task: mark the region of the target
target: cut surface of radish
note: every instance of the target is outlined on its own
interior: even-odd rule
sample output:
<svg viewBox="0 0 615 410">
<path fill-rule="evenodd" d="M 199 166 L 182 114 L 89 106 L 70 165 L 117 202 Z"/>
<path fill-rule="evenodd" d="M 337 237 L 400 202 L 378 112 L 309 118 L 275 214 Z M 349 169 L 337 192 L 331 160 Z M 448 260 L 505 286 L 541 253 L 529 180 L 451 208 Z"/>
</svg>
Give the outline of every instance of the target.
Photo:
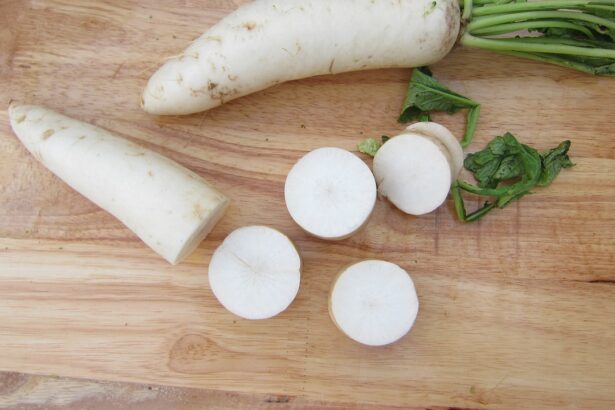
<svg viewBox="0 0 615 410">
<path fill-rule="evenodd" d="M 427 137 L 413 133 L 408 133 L 393 138 L 386 142 L 377 152 L 374 158 L 373 167 L 379 193 L 390 200 L 395 206 L 404 212 L 413 215 L 421 215 L 431 212 L 437 208 L 446 200 L 451 184 L 451 166 L 447 157 L 438 144 Z"/>
<path fill-rule="evenodd" d="M 302 157 L 293 167 L 287 177 L 285 185 L 285 199 L 288 210 L 295 222 L 308 232 L 323 239 L 344 239 L 357 231 L 365 224 L 375 205 L 377 191 L 374 177 L 367 165 L 355 155 L 348 151 L 338 148 L 327 147 L 314 150 Z"/>
<path fill-rule="evenodd" d="M 418 313 L 419 304 L 414 285 L 408 273 L 396 264 L 379 260 L 367 260 L 352 265 L 341 272 L 335 280 L 330 294 L 329 305 L 330 316 L 337 327 L 350 338 L 362 344 L 373 346 L 380 346 L 392 343 L 400 339 L 412 328 Z"/>
<path fill-rule="evenodd" d="M 225 308 L 234 314 L 246 319 L 267 319 L 284 311 L 294 299 L 299 289 L 300 279 L 301 260 L 296 248 L 288 237 L 276 230 L 265 226 L 249 226 L 240 228 L 232 232 L 215 251 L 209 266 L 209 282 L 214 295 Z"/>
<path fill-rule="evenodd" d="M 418 122 L 407 127 L 406 130 L 411 132 L 420 134 L 434 139 L 440 142 L 445 147 L 448 152 L 451 163 L 452 179 L 458 179 L 457 178 L 463 167 L 464 157 L 463 149 L 459 141 L 447 128 L 440 124 L 433 122 Z"/>
</svg>

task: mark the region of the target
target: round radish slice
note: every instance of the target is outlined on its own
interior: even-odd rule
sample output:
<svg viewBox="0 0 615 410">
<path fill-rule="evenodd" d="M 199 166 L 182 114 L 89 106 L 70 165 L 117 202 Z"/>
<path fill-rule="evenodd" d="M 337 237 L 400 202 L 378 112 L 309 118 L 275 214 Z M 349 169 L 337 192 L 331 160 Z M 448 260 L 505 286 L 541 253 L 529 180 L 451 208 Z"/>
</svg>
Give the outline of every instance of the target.
<svg viewBox="0 0 615 410">
<path fill-rule="evenodd" d="M 452 178 L 453 180 L 457 178 L 463 167 L 464 158 L 463 149 L 458 140 L 447 128 L 440 124 L 433 122 L 418 122 L 407 127 L 406 130 L 412 132 L 417 133 L 436 140 L 442 144 L 447 149 L 451 163 Z"/>
<path fill-rule="evenodd" d="M 437 208 L 446 200 L 451 184 L 451 167 L 446 155 L 439 146 L 429 138 L 418 134 L 408 133 L 393 138 L 388 141 L 379 149 L 374 158 L 373 166 L 379 193 L 390 200 L 395 206 L 404 212 L 413 215 L 421 215 L 431 212 Z"/>
<path fill-rule="evenodd" d="M 294 299 L 299 289 L 301 261 L 297 250 L 288 237 L 274 229 L 263 226 L 251 226 L 237 229 L 231 233 L 215 251 L 209 266 L 209 282 L 214 295 L 225 308 L 236 315 L 248 319 L 264 319 L 272 317 L 285 310 Z"/>
<path fill-rule="evenodd" d="M 372 346 L 380 346 L 392 343 L 403 337 L 412 327 L 418 313 L 419 304 L 414 285 L 412 280 L 407 272 L 393 263 L 377 260 L 367 260 L 350 266 L 340 273 L 335 281 L 330 294 L 329 305 L 329 313 L 336 326 L 350 338 L 360 343 Z"/>
<path fill-rule="evenodd" d="M 355 155 L 343 149 L 326 147 L 314 150 L 300 159 L 291 170 L 287 177 L 285 187 L 285 199 L 288 210 L 295 222 L 308 232 L 323 239 L 344 239 L 359 230 L 365 223 L 373 210 L 376 199 L 376 184 L 372 173 L 367 165 Z"/>
</svg>

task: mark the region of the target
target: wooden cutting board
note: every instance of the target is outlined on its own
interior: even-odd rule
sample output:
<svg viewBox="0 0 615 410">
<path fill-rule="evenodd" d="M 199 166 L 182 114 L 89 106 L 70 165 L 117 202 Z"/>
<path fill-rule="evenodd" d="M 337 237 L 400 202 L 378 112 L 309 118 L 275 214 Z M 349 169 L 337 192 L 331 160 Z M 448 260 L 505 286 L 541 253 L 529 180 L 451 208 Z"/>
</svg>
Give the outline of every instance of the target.
<svg viewBox="0 0 615 410">
<path fill-rule="evenodd" d="M 395 121 L 411 71 L 405 68 L 320 77 L 281 85 L 196 116 L 156 118 L 139 109 L 140 90 L 157 65 L 243 1 L 220 0 L 126 1 L 44 0 L 20 1 L 3 0 L 0 4 L 0 366 L 1 370 L 253 392 L 265 392 L 304 396 L 310 399 L 397 405 L 485 408 L 614 408 L 615 399 L 615 78 L 595 78 L 564 69 L 460 48 L 433 68 L 436 76 L 451 88 L 483 103 L 483 112 L 473 149 L 481 148 L 494 136 L 509 130 L 538 149 L 551 148 L 565 138 L 573 141 L 571 153 L 577 167 L 564 171 L 555 183 L 472 225 L 457 223 L 450 201 L 435 213 L 418 218 L 406 216 L 380 200 L 367 227 L 347 241 L 327 242 L 311 238 L 292 223 L 283 201 L 284 178 L 294 162 L 308 151 L 321 146 L 336 146 L 352 150 L 363 137 L 397 133 L 403 127 Z M 12 134 L 5 111 L 10 98 L 44 105 L 118 133 L 169 156 L 213 182 L 234 200 L 228 214 L 187 262 L 173 268 L 147 248 L 119 222 L 71 190 L 34 160 Z M 297 243 L 306 264 L 298 297 L 288 310 L 272 320 L 251 322 L 232 316 L 216 302 L 207 283 L 207 266 L 213 251 L 230 231 L 245 224 L 266 224 L 284 231 Z M 415 327 L 407 337 L 392 346 L 374 349 L 353 343 L 337 331 L 327 315 L 327 295 L 332 278 L 343 265 L 367 258 L 383 258 L 399 264 L 413 274 L 422 307 Z M 460 136 L 463 129 L 463 115 L 436 117 Z"/>
</svg>

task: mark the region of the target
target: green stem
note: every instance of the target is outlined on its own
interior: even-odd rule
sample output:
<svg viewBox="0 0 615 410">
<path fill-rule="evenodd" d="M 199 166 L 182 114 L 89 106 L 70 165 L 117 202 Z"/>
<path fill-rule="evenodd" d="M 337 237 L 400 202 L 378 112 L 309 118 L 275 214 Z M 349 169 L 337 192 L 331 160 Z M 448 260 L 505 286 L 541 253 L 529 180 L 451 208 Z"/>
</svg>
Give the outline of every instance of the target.
<svg viewBox="0 0 615 410">
<path fill-rule="evenodd" d="M 591 11 L 592 10 L 598 10 L 603 11 L 614 12 L 615 14 L 615 6 L 595 5 L 588 5 L 583 7 L 583 10 Z"/>
<path fill-rule="evenodd" d="M 464 148 L 470 145 L 472 141 L 477 125 L 480 114 L 480 105 L 476 105 L 468 111 L 467 118 L 467 124 L 465 133 L 463 138 L 460 144 Z"/>
<path fill-rule="evenodd" d="M 481 218 L 494 208 L 496 206 L 495 202 L 493 203 L 486 202 L 483 207 L 480 208 L 474 212 L 467 214 L 463 197 L 460 188 L 459 181 L 455 181 L 451 187 L 451 193 L 453 198 L 455 210 L 459 220 L 465 223 L 473 222 Z"/>
<path fill-rule="evenodd" d="M 463 11 L 462 18 L 461 16 L 462 21 L 468 21 L 472 16 L 473 4 L 473 0 L 464 0 Z"/>
<path fill-rule="evenodd" d="M 456 182 L 460 188 L 468 192 L 478 195 L 498 197 L 504 194 L 509 190 L 509 186 L 505 186 L 497 188 L 481 188 L 477 186 L 471 184 L 460 180 Z"/>
<path fill-rule="evenodd" d="M 535 61 L 550 63 L 556 65 L 577 70 L 585 73 L 593 75 L 597 74 L 595 69 L 589 65 L 574 61 L 564 59 L 556 56 L 550 55 L 539 54 L 510 51 L 499 51 L 499 53 L 523 58 Z"/>
<path fill-rule="evenodd" d="M 572 46 L 560 44 L 542 44 L 536 41 L 525 41 L 521 38 L 505 39 L 489 39 L 476 37 L 466 32 L 461 39 L 461 44 L 467 46 L 487 49 L 495 51 L 505 51 L 528 52 L 554 54 L 558 54 L 615 59 L 615 50 Z"/>
<path fill-rule="evenodd" d="M 475 6 L 478 5 L 480 6 L 485 5 L 492 5 L 495 3 L 496 5 L 501 4 L 510 3 L 516 0 L 473 0 L 473 2 Z"/>
<path fill-rule="evenodd" d="M 613 0 L 550 0 L 542 1 L 537 1 L 496 5 L 489 5 L 482 7 L 475 8 L 472 14 L 473 17 L 483 16 L 497 14 L 508 14 L 526 11 L 551 10 L 576 8 L 589 5 L 600 5 L 613 6 Z"/>
<path fill-rule="evenodd" d="M 562 28 L 574 30 L 581 32 L 588 37 L 593 39 L 594 37 L 591 31 L 585 27 L 580 25 L 564 21 L 550 20 L 538 20 L 534 21 L 528 21 L 524 22 L 503 24 L 474 30 L 472 34 L 479 35 L 497 35 L 515 32 L 523 30 L 546 28 Z"/>
<path fill-rule="evenodd" d="M 527 12 L 485 16 L 473 19 L 467 26 L 467 32 L 473 33 L 477 29 L 494 26 L 506 23 L 518 22 L 527 20 L 548 19 L 578 20 L 592 23 L 609 28 L 615 29 L 615 21 L 613 21 L 592 15 L 579 12 L 557 11 L 533 11 Z M 473 18 L 477 15 L 473 13 Z"/>
</svg>

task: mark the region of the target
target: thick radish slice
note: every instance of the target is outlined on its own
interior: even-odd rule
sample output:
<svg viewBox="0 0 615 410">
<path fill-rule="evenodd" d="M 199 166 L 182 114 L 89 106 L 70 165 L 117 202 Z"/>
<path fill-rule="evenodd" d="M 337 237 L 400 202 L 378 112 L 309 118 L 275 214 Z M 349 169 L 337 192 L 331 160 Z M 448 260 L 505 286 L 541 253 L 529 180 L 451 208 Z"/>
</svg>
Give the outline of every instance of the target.
<svg viewBox="0 0 615 410">
<path fill-rule="evenodd" d="M 270 318 L 284 311 L 294 299 L 299 289 L 300 279 L 301 260 L 297 250 L 288 237 L 276 230 L 265 226 L 250 226 L 240 228 L 232 232 L 215 251 L 209 266 L 209 282 L 214 295 L 227 310 L 240 317 L 253 320 Z"/>
<path fill-rule="evenodd" d="M 176 264 L 193 251 L 223 215 L 229 203 L 228 199 L 200 176 L 169 159 L 100 128 L 65 116 L 42 107 L 12 103 L 8 109 L 13 130 L 24 145 L 47 168 L 75 190 L 120 220 L 150 247 L 172 264 Z"/>
<path fill-rule="evenodd" d="M 430 139 L 419 134 L 408 133 L 393 138 L 386 142 L 377 152 L 374 158 L 373 167 L 379 193 L 390 200 L 395 206 L 404 212 L 413 215 L 421 215 L 431 212 L 437 208 L 446 200 L 451 184 L 451 167 L 447 158 L 440 146 Z"/>
<path fill-rule="evenodd" d="M 142 108 L 151 114 L 168 115 L 189 114 L 213 108 L 231 100 L 283 82 L 318 75 L 393 67 L 416 67 L 430 65 L 442 59 L 452 48 L 457 38 L 460 24 L 458 0 L 398 0 L 394 1 L 354 0 L 259 0 L 243 5 L 210 28 L 181 54 L 168 60 L 149 80 L 142 95 Z"/>
<path fill-rule="evenodd" d="M 344 239 L 357 231 L 365 224 L 373 210 L 377 195 L 376 182 L 368 166 L 355 155 L 348 151 L 338 148 L 325 147 L 314 150 L 302 157 L 293 167 L 287 177 L 285 185 L 285 198 L 287 207 L 292 218 L 307 232 L 324 239 Z"/>
<path fill-rule="evenodd" d="M 406 130 L 411 132 L 416 133 L 438 140 L 448 151 L 451 162 L 452 179 L 456 180 L 463 167 L 464 157 L 463 149 L 460 144 L 459 141 L 447 128 L 440 124 L 433 122 L 418 122 L 407 127 Z"/>
<path fill-rule="evenodd" d="M 345 334 L 352 339 L 363 344 L 373 346 L 380 346 L 392 343 L 400 339 L 412 328 L 418 313 L 419 303 L 413 282 L 408 273 L 399 266 L 389 262 L 378 260 L 367 260 L 352 265 L 341 272 L 336 279 L 331 290 L 329 301 L 329 313 L 336 326 Z"/>
</svg>

